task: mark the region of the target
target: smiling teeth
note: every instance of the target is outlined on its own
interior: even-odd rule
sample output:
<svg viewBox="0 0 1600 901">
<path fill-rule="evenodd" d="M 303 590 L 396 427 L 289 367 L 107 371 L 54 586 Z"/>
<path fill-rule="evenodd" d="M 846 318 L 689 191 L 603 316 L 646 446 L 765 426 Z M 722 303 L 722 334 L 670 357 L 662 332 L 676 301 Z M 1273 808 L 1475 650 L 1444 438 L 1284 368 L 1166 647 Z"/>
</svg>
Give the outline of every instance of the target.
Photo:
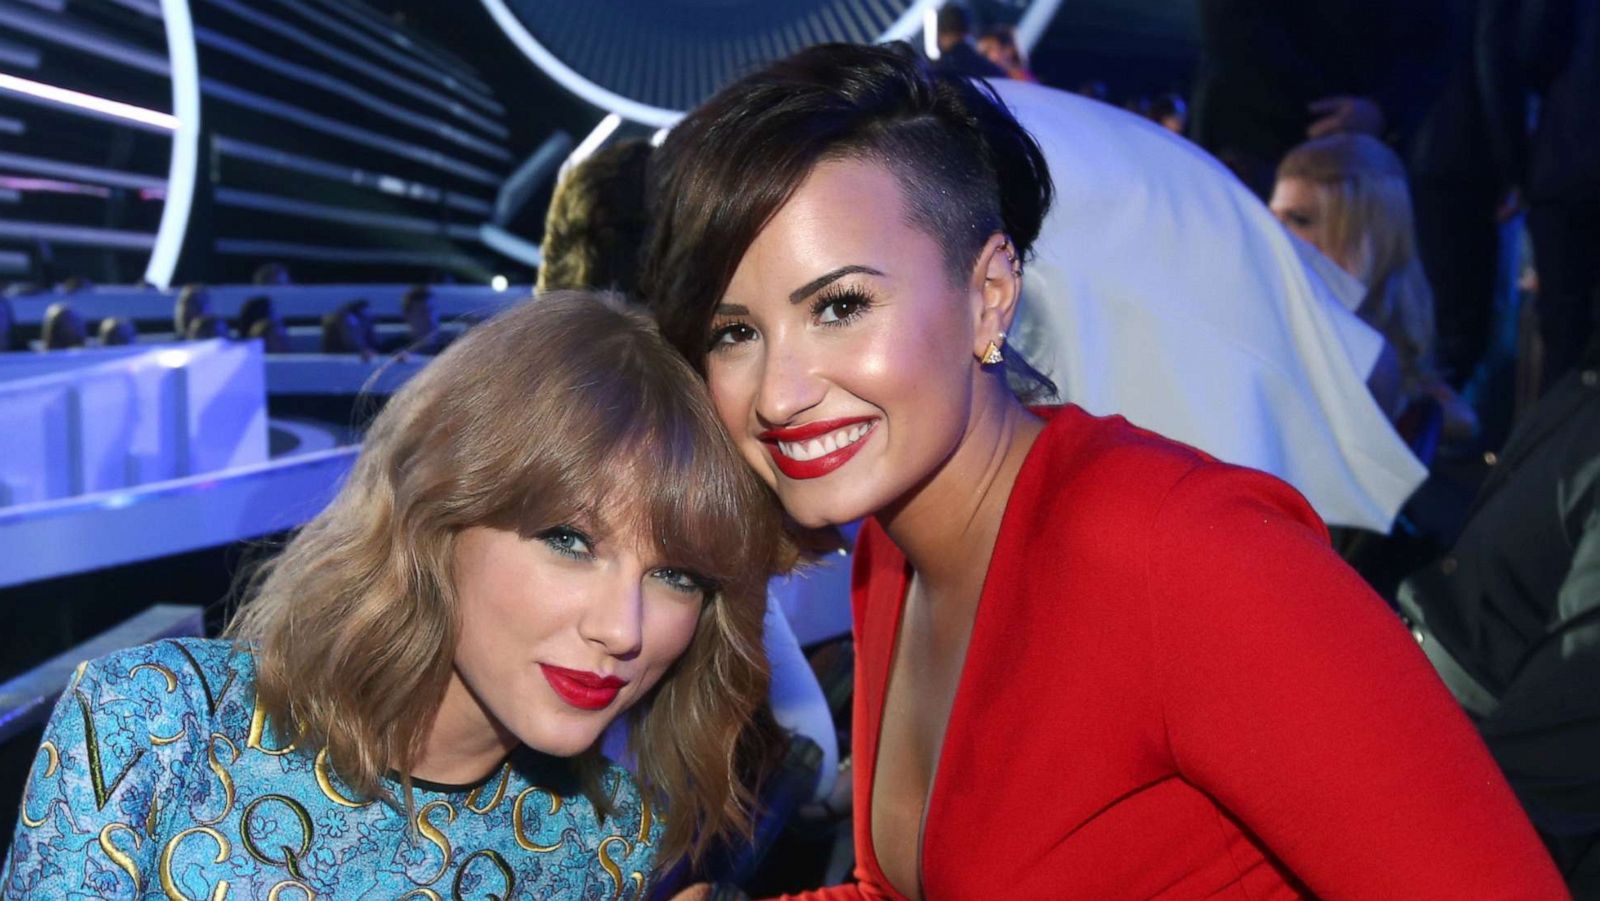
<svg viewBox="0 0 1600 901">
<path fill-rule="evenodd" d="M 787 457 L 802 462 L 816 459 L 853 444 L 861 438 L 870 428 L 871 423 L 861 423 L 831 432 L 817 438 L 801 442 L 778 442 L 780 451 Z"/>
</svg>

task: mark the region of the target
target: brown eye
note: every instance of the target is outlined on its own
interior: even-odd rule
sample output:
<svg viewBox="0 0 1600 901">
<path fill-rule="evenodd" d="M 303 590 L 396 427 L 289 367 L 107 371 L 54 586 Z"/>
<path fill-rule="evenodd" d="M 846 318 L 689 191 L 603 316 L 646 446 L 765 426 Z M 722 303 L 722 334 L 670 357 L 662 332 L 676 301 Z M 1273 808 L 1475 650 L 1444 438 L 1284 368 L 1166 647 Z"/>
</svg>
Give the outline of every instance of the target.
<svg viewBox="0 0 1600 901">
<path fill-rule="evenodd" d="M 708 350 L 714 350 L 727 346 L 754 340 L 756 336 L 755 330 L 747 324 L 742 322 L 734 322 L 713 329 L 708 342 Z"/>
</svg>

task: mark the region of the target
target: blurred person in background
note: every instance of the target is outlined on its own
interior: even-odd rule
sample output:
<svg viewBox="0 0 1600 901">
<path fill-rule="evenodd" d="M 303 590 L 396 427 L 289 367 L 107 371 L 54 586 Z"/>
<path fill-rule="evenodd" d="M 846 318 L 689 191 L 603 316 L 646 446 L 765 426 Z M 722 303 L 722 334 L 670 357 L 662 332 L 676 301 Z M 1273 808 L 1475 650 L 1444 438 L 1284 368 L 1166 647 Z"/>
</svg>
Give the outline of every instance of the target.
<svg viewBox="0 0 1600 901">
<path fill-rule="evenodd" d="M 1397 354 L 1402 380 L 1398 396 L 1386 412 L 1397 421 L 1409 405 L 1426 396 L 1439 404 L 1443 419 L 1442 439 L 1458 443 L 1472 440 L 1479 430 L 1476 414 L 1439 375 L 1433 363 L 1436 338 L 1432 291 L 1416 253 L 1413 220 L 1405 169 L 1398 156 L 1378 139 L 1366 135 L 1342 134 L 1312 140 L 1293 149 L 1280 163 L 1270 205 L 1274 213 L 1294 234 L 1310 243 L 1365 286 L 1365 295 L 1356 313 L 1380 332 Z"/>
<path fill-rule="evenodd" d="M 245 299 L 234 322 L 234 330 L 241 336 L 248 335 L 255 322 L 264 319 L 273 319 L 277 318 L 275 307 L 270 297 L 266 295 L 255 295 Z"/>
<path fill-rule="evenodd" d="M 204 285 L 192 282 L 181 289 L 175 301 L 174 312 L 174 335 L 180 341 L 188 335 L 191 322 L 200 317 L 212 313 L 212 307 L 209 293 Z"/>
<path fill-rule="evenodd" d="M 287 334 L 281 320 L 274 317 L 266 319 L 259 319 L 252 323 L 244 337 L 248 339 L 260 339 L 263 343 L 263 352 L 271 354 L 287 353 L 291 351 Z"/>
<path fill-rule="evenodd" d="M 404 349 L 410 352 L 430 355 L 439 353 L 448 344 L 449 336 L 441 329 L 437 304 L 429 288 L 425 285 L 415 285 L 407 290 L 402 297 L 402 315 L 407 327 Z"/>
<path fill-rule="evenodd" d="M 135 344 L 137 340 L 137 332 L 132 321 L 123 317 L 106 317 L 101 320 L 98 327 L 98 339 L 101 346 L 118 346 Z"/>
<path fill-rule="evenodd" d="M 542 260 L 535 287 L 536 294 L 563 288 L 613 289 L 627 296 L 638 296 L 638 258 L 649 224 L 644 198 L 648 163 L 653 148 L 644 140 L 627 140 L 601 149 L 572 169 L 558 185 L 548 208 L 541 250 Z"/>
<path fill-rule="evenodd" d="M 324 315 L 321 322 L 321 333 L 320 352 L 327 354 L 353 354 L 361 356 L 363 360 L 371 360 L 378 351 L 370 337 L 370 325 L 364 313 L 368 304 L 366 300 L 354 300 L 346 303 Z"/>
<path fill-rule="evenodd" d="M 1184 135 L 1188 121 L 1187 102 L 1178 94 L 1171 92 L 1157 95 L 1149 101 L 1145 114 L 1148 118 L 1175 134 Z"/>
<path fill-rule="evenodd" d="M 977 42 L 978 51 L 988 60 L 1003 69 L 1007 77 L 1014 80 L 1037 82 L 1037 78 L 1028 67 L 1016 39 L 1015 26 L 1005 25 L 995 25 L 986 30 Z"/>
<path fill-rule="evenodd" d="M 280 262 L 269 262 L 261 265 L 253 271 L 251 283 L 258 286 L 278 286 L 287 285 L 292 283 L 289 271 L 285 265 Z"/>
<path fill-rule="evenodd" d="M 41 326 L 41 342 L 44 350 L 51 350 L 81 347 L 85 345 L 87 340 L 87 329 L 84 319 L 65 302 L 58 302 L 50 305 L 45 311 Z"/>
<path fill-rule="evenodd" d="M 940 55 L 933 65 L 941 72 L 966 77 L 1003 78 L 1008 77 L 1005 69 L 986 58 L 973 44 L 971 16 L 965 6 L 958 2 L 946 2 L 938 11 L 936 18 L 936 41 Z"/>
</svg>

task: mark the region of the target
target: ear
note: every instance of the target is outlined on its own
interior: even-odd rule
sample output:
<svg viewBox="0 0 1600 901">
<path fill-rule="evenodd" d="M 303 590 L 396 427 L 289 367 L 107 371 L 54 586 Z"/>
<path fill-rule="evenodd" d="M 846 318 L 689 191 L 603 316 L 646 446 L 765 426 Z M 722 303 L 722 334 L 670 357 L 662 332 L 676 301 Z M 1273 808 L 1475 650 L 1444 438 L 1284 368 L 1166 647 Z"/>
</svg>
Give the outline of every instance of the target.
<svg viewBox="0 0 1600 901">
<path fill-rule="evenodd" d="M 987 239 L 976 260 L 969 287 L 974 319 L 974 356 L 981 358 L 991 341 L 1003 346 L 1003 335 L 1010 330 L 1021 291 L 1021 257 L 1005 233 L 996 232 Z"/>
</svg>

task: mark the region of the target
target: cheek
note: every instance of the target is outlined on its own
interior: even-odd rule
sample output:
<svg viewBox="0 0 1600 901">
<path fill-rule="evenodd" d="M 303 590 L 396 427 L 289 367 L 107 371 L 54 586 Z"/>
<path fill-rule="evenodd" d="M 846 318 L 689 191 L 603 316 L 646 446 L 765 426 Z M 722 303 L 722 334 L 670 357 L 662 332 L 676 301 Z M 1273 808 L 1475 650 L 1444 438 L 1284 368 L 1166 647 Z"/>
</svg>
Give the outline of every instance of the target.
<svg viewBox="0 0 1600 901">
<path fill-rule="evenodd" d="M 685 653 L 692 641 L 699 623 L 700 606 L 675 600 L 662 602 L 647 623 L 650 661 L 649 672 L 650 684 L 642 687 L 646 691 Z"/>
<path fill-rule="evenodd" d="M 716 412 L 723 426 L 734 439 L 737 448 L 744 459 L 770 485 L 776 477 L 770 472 L 768 456 L 764 446 L 749 433 L 755 392 L 748 374 L 733 366 L 708 367 L 707 381 Z"/>
</svg>

